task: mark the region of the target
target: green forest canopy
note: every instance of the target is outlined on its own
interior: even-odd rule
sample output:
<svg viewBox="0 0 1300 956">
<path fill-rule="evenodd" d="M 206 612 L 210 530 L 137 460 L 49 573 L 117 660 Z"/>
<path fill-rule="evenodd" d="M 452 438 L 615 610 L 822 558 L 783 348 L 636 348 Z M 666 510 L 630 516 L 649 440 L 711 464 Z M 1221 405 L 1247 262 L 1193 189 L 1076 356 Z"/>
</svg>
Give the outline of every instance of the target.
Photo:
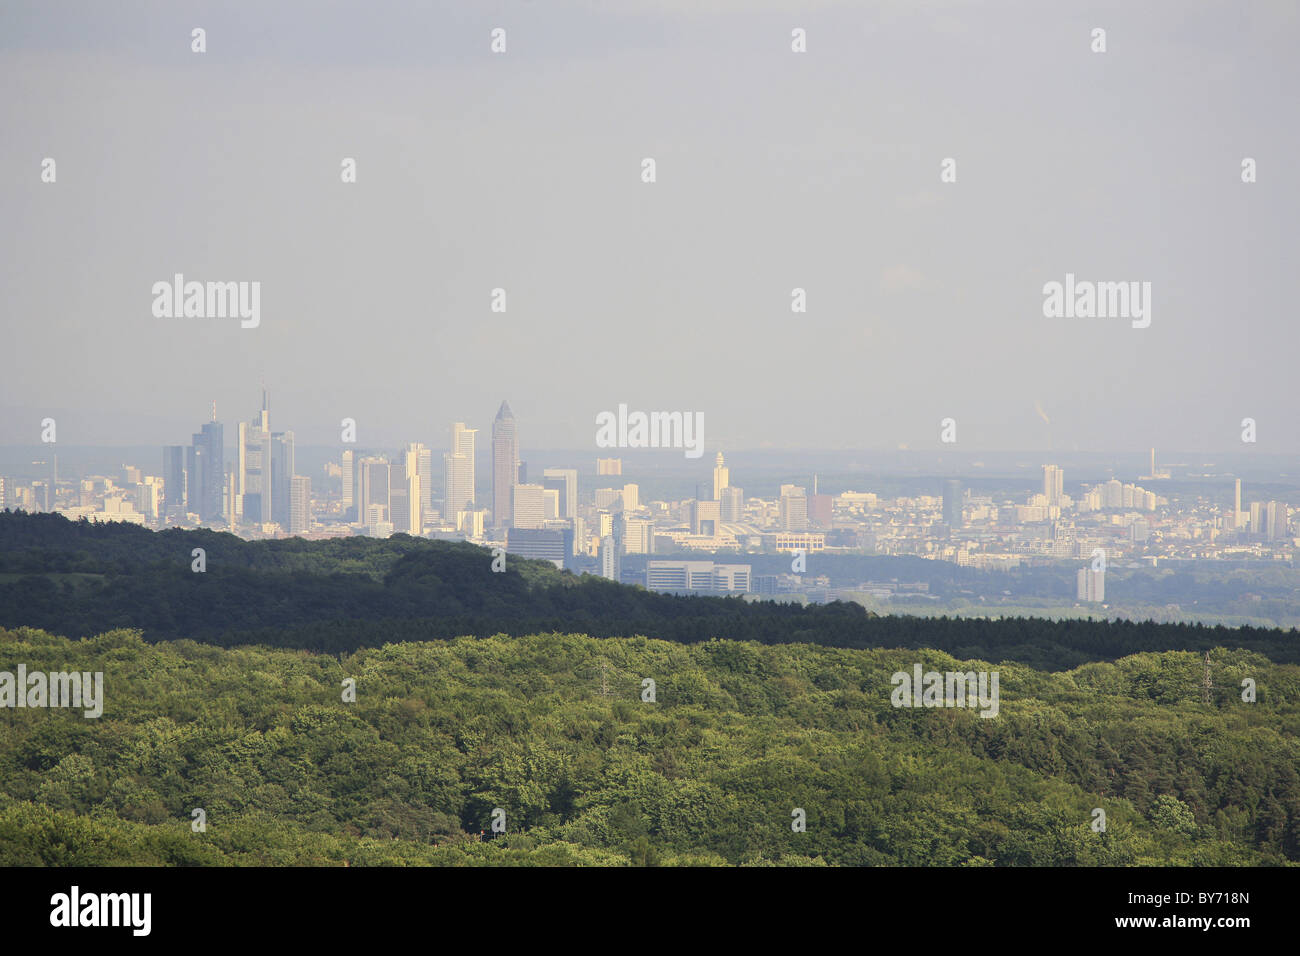
<svg viewBox="0 0 1300 956">
<path fill-rule="evenodd" d="M 1181 652 L 1145 653 L 1056 673 L 1000 662 L 1001 712 L 992 720 L 958 709 L 896 709 L 890 705 L 890 675 L 918 663 L 937 670 L 990 669 L 992 663 L 958 662 L 944 653 L 710 641 L 689 645 L 642 638 L 602 639 L 563 634 L 392 644 L 340 656 L 265 647 L 220 648 L 184 640 L 151 645 L 127 630 L 75 641 L 27 628 L 0 632 L 0 661 L 39 670 L 103 670 L 105 715 L 92 721 L 67 710 L 0 710 L 0 865 L 205 864 L 402 864 L 1259 865 L 1300 861 L 1299 669 L 1246 651 L 1214 650 L 1212 702 L 1202 703 L 1202 655 Z M 506 811 L 507 835 L 479 842 L 498 806 Z M 1238 687 L 1246 676 L 1258 682 L 1258 701 L 1244 703 Z M 645 677 L 656 680 L 656 702 L 640 699 Z M 190 828 L 195 808 L 206 811 L 206 832 Z M 790 828 L 797 807 L 806 812 L 807 832 Z M 356 702 L 341 699 L 347 677 L 356 679 Z M 1107 813 L 1104 833 L 1091 828 L 1098 807 Z"/>
</svg>

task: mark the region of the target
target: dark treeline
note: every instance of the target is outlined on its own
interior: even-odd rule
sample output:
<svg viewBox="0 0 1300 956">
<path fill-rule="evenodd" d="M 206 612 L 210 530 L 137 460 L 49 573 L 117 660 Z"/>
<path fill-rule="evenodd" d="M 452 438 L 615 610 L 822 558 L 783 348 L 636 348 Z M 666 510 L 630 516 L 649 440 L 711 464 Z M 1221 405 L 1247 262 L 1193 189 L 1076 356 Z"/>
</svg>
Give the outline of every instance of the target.
<svg viewBox="0 0 1300 956">
<path fill-rule="evenodd" d="M 255 643 L 336 653 L 401 641 L 562 631 L 605 637 L 651 636 L 688 645 L 716 638 L 775 644 L 802 643 L 851 648 L 935 648 L 963 659 L 1016 660 L 1041 669 L 1058 670 L 1135 653 L 1234 647 L 1256 651 L 1279 663 L 1300 663 L 1300 645 L 1294 631 L 1167 624 L 1020 619 L 986 620 L 873 616 L 854 603 L 811 606 L 659 594 L 589 576 L 576 577 L 539 562 L 508 556 L 506 572 L 493 573 L 488 550 L 464 543 L 431 541 L 399 535 L 385 540 L 360 537 L 311 542 L 298 539 L 248 542 L 229 534 L 204 530 L 155 532 L 129 525 L 70 522 L 60 516 L 0 512 L 0 627 L 32 626 L 73 637 L 86 637 L 116 628 L 137 628 L 151 641 L 189 638 L 223 646 Z M 194 548 L 205 549 L 206 572 L 190 570 Z"/>
</svg>

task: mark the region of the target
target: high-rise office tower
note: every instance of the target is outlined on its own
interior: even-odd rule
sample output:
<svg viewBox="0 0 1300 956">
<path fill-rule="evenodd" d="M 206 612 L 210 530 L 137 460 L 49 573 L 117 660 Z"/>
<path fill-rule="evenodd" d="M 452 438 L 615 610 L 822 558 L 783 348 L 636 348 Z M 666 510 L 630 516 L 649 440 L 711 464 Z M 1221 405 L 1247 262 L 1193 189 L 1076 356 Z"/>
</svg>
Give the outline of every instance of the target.
<svg viewBox="0 0 1300 956">
<path fill-rule="evenodd" d="M 357 481 L 356 504 L 359 524 L 373 525 L 371 509 L 376 506 L 381 507 L 382 520 L 387 520 L 390 503 L 389 490 L 390 482 L 388 461 L 381 457 L 366 457 L 357 462 Z"/>
<path fill-rule="evenodd" d="M 639 485 L 632 483 L 628 483 L 624 485 L 622 493 L 624 510 L 635 511 L 640 508 L 639 493 Z"/>
<path fill-rule="evenodd" d="M 618 548 L 612 535 L 606 535 L 600 539 L 598 554 L 599 573 L 601 577 L 617 581 L 620 575 Z"/>
<path fill-rule="evenodd" d="M 476 437 L 478 429 L 469 428 L 462 422 L 457 422 L 452 425 L 451 453 L 465 456 L 473 462 L 476 454 Z"/>
<path fill-rule="evenodd" d="M 524 529 L 534 529 L 541 528 L 545 519 L 545 490 L 542 485 L 526 484 L 517 484 L 512 489 L 512 527 Z"/>
<path fill-rule="evenodd" d="M 342 499 L 345 516 L 348 511 L 355 508 L 354 492 L 355 486 L 355 453 L 350 449 L 342 452 Z"/>
<path fill-rule="evenodd" d="M 1249 507 L 1249 529 L 1252 534 L 1265 534 L 1266 505 L 1262 502 L 1252 502 Z"/>
<path fill-rule="evenodd" d="M 1239 528 L 1243 525 L 1242 508 L 1242 483 L 1240 477 L 1235 480 L 1235 501 L 1233 518 L 1234 528 Z"/>
<path fill-rule="evenodd" d="M 513 490 L 519 482 L 519 446 L 515 419 L 507 403 L 503 400 L 493 424 L 493 519 L 495 527 L 506 527 L 512 522 Z"/>
<path fill-rule="evenodd" d="M 420 498 L 422 523 L 431 523 L 434 512 L 433 503 L 433 482 L 432 477 L 433 451 L 422 444 L 416 443 L 414 447 L 417 455 L 417 472 L 420 484 Z"/>
<path fill-rule="evenodd" d="M 1282 540 L 1289 537 L 1289 509 L 1285 502 L 1271 501 L 1267 503 L 1265 523 L 1268 540 Z"/>
<path fill-rule="evenodd" d="M 597 460 L 597 476 L 614 475 L 622 475 L 622 458 L 602 458 Z"/>
<path fill-rule="evenodd" d="M 411 513 L 409 494 L 409 487 L 406 476 L 405 454 L 401 454 L 396 461 L 391 463 L 389 471 L 389 519 L 395 533 L 409 533 Z"/>
<path fill-rule="evenodd" d="M 144 514 L 149 519 L 159 518 L 162 499 L 161 491 L 162 487 L 161 479 L 155 476 L 143 476 L 143 481 L 137 485 L 137 510 Z"/>
<path fill-rule="evenodd" d="M 290 534 L 301 534 L 309 530 L 311 525 L 310 501 L 311 489 L 311 484 L 309 476 L 293 476 L 290 480 L 290 500 L 288 530 Z"/>
<path fill-rule="evenodd" d="M 186 448 L 186 512 L 198 514 L 204 505 L 204 496 L 203 479 L 200 469 L 206 467 L 207 447 L 200 434 L 193 434 L 191 445 Z"/>
<path fill-rule="evenodd" d="M 645 554 L 654 552 L 654 527 L 651 520 L 618 515 L 614 523 L 614 536 L 619 554 Z"/>
<path fill-rule="evenodd" d="M 295 439 L 292 430 L 280 433 L 274 433 L 271 437 L 271 479 L 272 497 L 271 520 L 284 527 L 288 526 L 289 520 L 291 480 L 295 473 Z"/>
<path fill-rule="evenodd" d="M 1063 493 L 1063 471 L 1058 465 L 1043 465 L 1043 491 L 1049 506 L 1059 506 Z"/>
<path fill-rule="evenodd" d="M 715 461 L 715 467 L 713 470 L 713 500 L 720 501 L 722 491 L 729 486 L 729 470 L 724 463 L 724 457 L 722 453 L 718 451 Z"/>
<path fill-rule="evenodd" d="M 424 446 L 417 443 L 408 445 L 405 455 L 404 469 L 405 489 L 407 504 L 406 521 L 399 525 L 395 517 L 394 522 L 395 530 L 418 536 L 423 534 L 423 503 L 425 499 L 423 492 L 423 484 L 426 479 L 421 472 L 425 451 Z"/>
<path fill-rule="evenodd" d="M 46 510 L 49 511 L 57 506 L 58 472 L 58 463 L 57 454 L 51 453 L 49 465 L 49 477 L 47 487 L 47 499 Z"/>
<path fill-rule="evenodd" d="M 806 490 L 803 486 L 788 485 L 781 485 L 781 492 L 779 502 L 779 520 L 781 529 L 788 531 L 803 531 L 808 530 L 808 518 Z"/>
<path fill-rule="evenodd" d="M 241 510 L 244 520 L 256 524 L 264 524 L 272 521 L 272 438 L 269 419 L 269 395 L 263 387 L 262 407 L 257 418 L 249 422 L 240 423 L 238 441 L 238 466 L 239 484 L 238 491 L 242 504 Z"/>
<path fill-rule="evenodd" d="M 214 421 L 203 425 L 200 433 L 193 434 L 187 460 L 188 487 L 187 492 L 187 508 L 205 522 L 218 522 L 222 516 L 225 471 L 223 460 L 224 450 L 222 425 Z"/>
<path fill-rule="evenodd" d="M 740 523 L 743 519 L 744 500 L 742 487 L 728 485 L 722 492 L 720 503 L 721 519 L 724 523 Z"/>
<path fill-rule="evenodd" d="M 444 520 L 454 522 L 459 513 L 467 510 L 475 500 L 475 448 L 477 429 L 467 428 L 463 422 L 457 422 L 452 425 L 450 452 L 444 455 Z"/>
<path fill-rule="evenodd" d="M 186 512 L 186 473 L 185 469 L 186 449 L 180 445 L 164 446 L 163 470 L 164 515 L 168 518 L 182 517 Z"/>
<path fill-rule="evenodd" d="M 224 505 L 228 528 L 231 532 L 235 531 L 241 516 L 239 509 L 240 501 L 237 492 L 237 482 L 236 469 L 232 466 L 225 475 L 225 497 Z"/>
<path fill-rule="evenodd" d="M 944 483 L 943 498 L 943 523 L 954 529 L 962 527 L 963 510 L 963 492 L 962 485 L 959 479 L 946 479 Z"/>
<path fill-rule="evenodd" d="M 548 468 L 543 471 L 543 486 L 549 489 L 555 489 L 560 492 L 561 518 L 574 518 L 577 513 L 578 473 L 576 469 Z"/>
</svg>

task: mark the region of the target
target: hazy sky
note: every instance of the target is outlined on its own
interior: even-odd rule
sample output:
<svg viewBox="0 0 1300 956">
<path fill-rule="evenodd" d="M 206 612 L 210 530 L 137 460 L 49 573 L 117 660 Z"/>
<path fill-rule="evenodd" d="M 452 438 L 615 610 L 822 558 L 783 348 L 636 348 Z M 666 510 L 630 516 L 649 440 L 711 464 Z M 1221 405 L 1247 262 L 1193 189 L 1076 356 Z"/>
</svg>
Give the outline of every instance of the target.
<svg viewBox="0 0 1300 956">
<path fill-rule="evenodd" d="M 1300 164 L 1300 3 L 905 3 L 751 0 L 520 0 L 492 3 L 57 3 L 8 0 L 0 7 L 0 443 L 35 443 L 47 415 L 69 445 L 187 442 L 215 401 L 228 433 L 257 410 L 262 377 L 272 391 L 273 423 L 307 442 L 337 442 L 340 418 L 355 417 L 364 445 L 417 440 L 441 445 L 453 419 L 487 430 L 503 397 L 518 415 L 523 446 L 594 447 L 596 413 L 618 407 L 703 412 L 706 447 L 937 448 L 942 418 L 955 418 L 959 449 L 1240 449 L 1240 419 L 1257 419 L 1260 452 L 1300 452 L 1295 295 Z M 151 286 L 180 272 L 188 279 L 261 282 L 261 322 L 153 317 Z M 1152 283 L 1151 326 L 1139 330 L 1124 319 L 1043 317 L 1043 283 L 1079 279 Z M 358 183 L 339 182 L 342 158 L 357 159 Z M 792 288 L 807 289 L 808 314 L 791 314 Z M 491 28 L 506 29 L 507 53 L 489 51 Z M 1242 158 L 1258 161 L 1258 183 L 1241 183 Z M 506 288 L 508 312 L 489 311 L 492 288 Z M 191 53 L 191 28 L 207 30 L 207 53 Z M 939 182 L 943 158 L 956 159 L 957 183 Z M 641 183 L 642 158 L 656 159 L 658 182 Z M 790 52 L 793 28 L 807 30 L 807 53 Z M 40 182 L 43 158 L 57 160 L 57 183 Z M 1092 28 L 1106 29 L 1107 53 L 1090 51 Z"/>
</svg>

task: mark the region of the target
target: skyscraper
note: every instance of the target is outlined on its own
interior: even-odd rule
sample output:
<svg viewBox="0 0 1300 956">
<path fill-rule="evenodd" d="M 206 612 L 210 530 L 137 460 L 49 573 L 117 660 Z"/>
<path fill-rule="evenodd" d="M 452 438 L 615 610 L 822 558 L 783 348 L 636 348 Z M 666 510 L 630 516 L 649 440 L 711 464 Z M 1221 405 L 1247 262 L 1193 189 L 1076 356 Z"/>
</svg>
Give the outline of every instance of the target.
<svg viewBox="0 0 1300 956">
<path fill-rule="evenodd" d="M 610 580 L 618 581 L 620 574 L 620 564 L 617 546 L 612 535 L 607 535 L 601 538 L 598 550 L 598 557 L 599 575 Z"/>
<path fill-rule="evenodd" d="M 422 444 L 417 443 L 413 446 L 417 457 L 417 472 L 420 484 L 420 499 L 422 523 L 429 523 L 434 513 L 433 502 L 433 483 L 432 479 L 433 451 Z"/>
<path fill-rule="evenodd" d="M 944 483 L 943 500 L 943 523 L 952 529 L 961 528 L 963 517 L 963 491 L 961 481 L 957 479 L 946 479 Z"/>
<path fill-rule="evenodd" d="M 788 531 L 803 531 L 808 529 L 808 518 L 806 490 L 804 487 L 787 484 L 781 486 L 781 493 L 779 501 L 779 520 L 781 529 Z"/>
<path fill-rule="evenodd" d="M 450 452 L 444 455 L 444 520 L 454 523 L 458 514 L 466 510 L 475 500 L 475 449 L 477 429 L 467 428 L 463 422 L 457 422 L 452 425 Z"/>
<path fill-rule="evenodd" d="M 164 446 L 163 471 L 164 515 L 168 518 L 182 517 L 186 512 L 186 473 L 185 469 L 186 449 L 180 445 Z"/>
<path fill-rule="evenodd" d="M 232 532 L 236 531 L 241 516 L 239 511 L 240 501 L 237 492 L 237 477 L 235 467 L 230 467 L 224 477 L 224 485 L 225 489 L 224 504 L 228 530 Z"/>
<path fill-rule="evenodd" d="M 371 508 L 378 506 L 384 516 L 388 516 L 390 503 L 389 490 L 389 462 L 381 457 L 366 457 L 357 462 L 356 470 L 357 480 L 356 502 L 358 523 L 371 525 Z"/>
<path fill-rule="evenodd" d="M 508 527 L 512 520 L 513 490 L 519 480 L 519 446 L 515 419 L 507 403 L 503 400 L 493 424 L 493 520 L 496 527 Z"/>
<path fill-rule="evenodd" d="M 310 501 L 311 485 L 309 476 L 293 476 L 290 481 L 290 502 L 288 528 L 289 534 L 300 534 L 309 530 L 311 525 Z"/>
<path fill-rule="evenodd" d="M 238 493 L 242 504 L 241 509 L 244 520 L 256 524 L 269 523 L 272 519 L 272 454 L 269 415 L 269 395 L 263 387 L 262 407 L 258 417 L 252 421 L 240 423 L 238 439 Z"/>
<path fill-rule="evenodd" d="M 420 470 L 424 447 L 419 444 L 409 444 L 404 457 L 404 467 L 402 471 L 405 486 L 406 512 L 404 519 L 400 524 L 395 513 L 393 520 L 395 530 L 417 536 L 423 534 L 423 506 L 424 496 L 422 486 L 423 479 Z"/>
<path fill-rule="evenodd" d="M 271 487 L 272 491 L 271 520 L 287 528 L 289 523 L 291 480 L 295 473 L 295 440 L 293 431 L 272 434 L 270 443 L 271 455 Z"/>
<path fill-rule="evenodd" d="M 724 523 L 738 523 L 742 521 L 744 508 L 743 488 L 729 485 L 722 492 L 720 505 L 721 519 Z"/>
<path fill-rule="evenodd" d="M 1251 502 L 1249 509 L 1249 529 L 1252 534 L 1266 534 L 1266 529 L 1265 525 L 1267 513 L 1266 510 L 1266 503 L 1262 502 Z"/>
<path fill-rule="evenodd" d="M 566 518 L 574 518 L 577 514 L 578 474 L 576 469 L 548 468 L 543 471 L 543 486 L 549 489 L 554 488 L 560 492 L 561 511 L 560 516 Z"/>
<path fill-rule="evenodd" d="M 526 529 L 537 529 L 542 527 L 545 520 L 545 490 L 542 485 L 526 484 L 515 484 L 512 490 L 512 513 L 511 527 Z"/>
<path fill-rule="evenodd" d="M 350 449 L 344 451 L 342 455 L 342 501 L 345 514 L 355 508 L 354 492 L 355 486 L 355 453 Z"/>
<path fill-rule="evenodd" d="M 143 481 L 137 485 L 137 509 L 150 519 L 155 519 L 159 517 L 162 498 L 161 494 L 162 482 L 157 476 L 143 476 Z"/>
<path fill-rule="evenodd" d="M 716 456 L 715 465 L 713 472 L 713 500 L 720 501 L 722 496 L 722 491 L 729 486 L 729 470 L 724 463 L 724 455 L 719 451 Z"/>
<path fill-rule="evenodd" d="M 1266 507 L 1265 530 L 1269 540 L 1281 540 L 1289 537 L 1289 510 L 1286 502 L 1274 501 L 1269 501 Z"/>
<path fill-rule="evenodd" d="M 614 536 L 619 554 L 645 554 L 654 552 L 654 523 L 647 519 L 628 517 L 624 513 L 616 517 L 614 524 Z"/>
<path fill-rule="evenodd" d="M 202 425 L 200 433 L 193 434 L 187 462 L 188 485 L 187 494 L 187 508 L 205 522 L 216 522 L 221 520 L 224 485 L 224 463 L 223 425 L 214 421 Z"/>
<path fill-rule="evenodd" d="M 1060 506 L 1063 493 L 1063 471 L 1058 465 L 1043 465 L 1044 479 L 1044 493 L 1049 506 Z"/>
<path fill-rule="evenodd" d="M 408 472 L 407 454 L 402 452 L 389 468 L 389 520 L 392 524 L 394 533 L 411 533 L 412 511 L 418 509 L 418 484 L 416 500 L 412 501 L 410 493 L 411 487 Z"/>
</svg>

